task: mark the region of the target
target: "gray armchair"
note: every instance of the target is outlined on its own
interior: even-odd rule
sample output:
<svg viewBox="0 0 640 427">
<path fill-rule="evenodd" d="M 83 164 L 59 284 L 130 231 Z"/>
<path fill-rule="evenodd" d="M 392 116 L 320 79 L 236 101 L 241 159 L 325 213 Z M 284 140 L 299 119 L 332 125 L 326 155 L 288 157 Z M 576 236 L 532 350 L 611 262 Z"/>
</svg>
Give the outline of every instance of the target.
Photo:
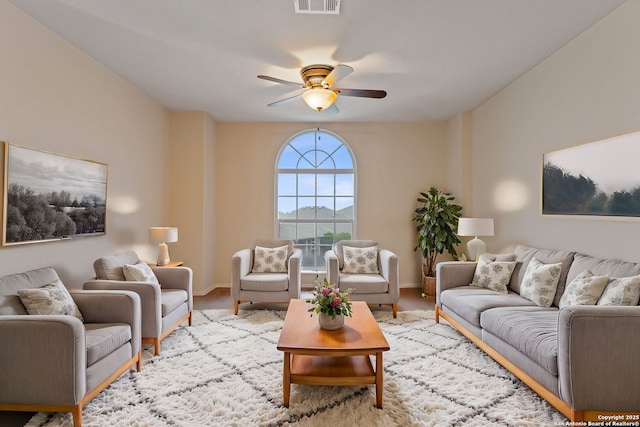
<svg viewBox="0 0 640 427">
<path fill-rule="evenodd" d="M 127 281 L 123 271 L 124 265 L 134 265 L 140 261 L 136 253 L 130 251 L 100 258 L 94 262 L 94 270 L 96 274 L 96 279 L 85 282 L 83 288 L 89 290 L 126 290 L 135 292 L 140 296 L 142 311 L 142 343 L 150 343 L 154 345 L 155 356 L 160 354 L 160 342 L 183 322 L 188 320 L 188 325 L 192 325 L 193 296 L 192 291 L 192 270 L 187 267 L 150 267 L 160 284 L 145 281 Z"/>
<path fill-rule="evenodd" d="M 284 261 L 287 270 L 283 272 L 257 272 L 254 265 L 255 257 L 255 249 L 244 249 L 237 252 L 232 256 L 231 287 L 231 292 L 234 303 L 234 314 L 238 314 L 239 305 L 243 302 L 271 302 L 275 303 L 288 302 L 292 299 L 298 299 L 300 295 L 302 253 L 301 249 L 294 249 L 293 242 L 289 240 L 279 240 L 277 241 L 260 241 L 255 245 L 265 248 L 275 248 L 287 246 L 287 257 Z"/>
<path fill-rule="evenodd" d="M 18 295 L 18 290 L 42 288 L 60 279 L 53 268 L 43 268 L 0 278 L 0 400 L 0 411 L 22 411 L 71 412 L 75 427 L 82 426 L 82 408 L 92 399 L 122 374 L 134 366 L 140 371 L 141 367 L 140 336 L 140 299 L 136 293 L 70 290 L 71 296 L 81 313 L 83 320 L 73 316 L 60 314 L 38 315 L 28 314 Z"/>
<path fill-rule="evenodd" d="M 388 249 L 378 249 L 376 259 L 377 273 L 364 268 L 360 272 L 357 264 L 353 267 L 349 266 L 345 267 L 345 258 L 344 247 L 361 248 L 378 247 L 378 242 L 371 240 L 343 240 L 335 243 L 333 249 L 325 252 L 325 261 L 327 269 L 327 280 L 343 290 L 351 288 L 350 299 L 354 301 L 364 301 L 370 305 L 376 304 L 381 305 L 391 305 L 393 312 L 393 316 L 397 317 L 397 304 L 399 300 L 399 272 L 397 256 Z M 368 252 L 372 254 L 376 252 Z"/>
</svg>

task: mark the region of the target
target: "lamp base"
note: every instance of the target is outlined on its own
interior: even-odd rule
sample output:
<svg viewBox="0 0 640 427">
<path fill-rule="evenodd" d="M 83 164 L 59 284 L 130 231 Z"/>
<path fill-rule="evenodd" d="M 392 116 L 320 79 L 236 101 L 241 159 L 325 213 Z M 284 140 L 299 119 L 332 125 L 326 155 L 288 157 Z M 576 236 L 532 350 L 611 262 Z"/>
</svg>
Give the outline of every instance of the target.
<svg viewBox="0 0 640 427">
<path fill-rule="evenodd" d="M 486 252 L 486 244 L 476 236 L 475 238 L 471 240 L 467 243 L 467 247 L 471 261 L 478 261 L 479 257 Z"/>
<path fill-rule="evenodd" d="M 163 266 L 169 263 L 170 261 L 168 246 L 166 243 L 160 243 L 159 246 L 159 252 L 156 264 L 159 266 Z"/>
</svg>

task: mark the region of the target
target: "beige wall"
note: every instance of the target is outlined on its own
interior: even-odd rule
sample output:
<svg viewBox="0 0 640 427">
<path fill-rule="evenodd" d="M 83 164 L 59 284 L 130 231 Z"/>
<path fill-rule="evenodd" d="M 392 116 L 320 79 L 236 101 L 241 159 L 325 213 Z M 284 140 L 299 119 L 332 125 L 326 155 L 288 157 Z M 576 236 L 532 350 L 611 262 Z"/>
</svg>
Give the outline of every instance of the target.
<svg viewBox="0 0 640 427">
<path fill-rule="evenodd" d="M 167 199 L 163 190 L 168 138 L 168 118 L 166 110 L 122 79 L 108 71 L 6 1 L 0 2 L 0 55 L 3 59 L 0 69 L 0 140 L 61 154 L 103 162 L 109 164 L 107 230 L 106 236 L 74 240 L 0 247 L 0 276 L 46 266 L 54 266 L 68 287 L 80 287 L 83 281 L 93 276 L 92 262 L 98 257 L 121 250 L 134 249 L 145 259 L 155 259 L 156 249 L 147 242 L 147 227 L 166 221 Z"/>
<path fill-rule="evenodd" d="M 638 261 L 637 243 L 640 238 L 640 220 L 541 216 L 541 173 L 543 153 L 640 128 L 640 58 L 637 53 L 640 46 L 640 2 L 627 2 L 473 112 L 473 215 L 495 217 L 496 237 L 484 239 L 490 251 L 509 250 L 519 243 L 541 247 L 576 250 L 599 256 Z M 630 174 L 639 174 L 634 169 Z"/>
<path fill-rule="evenodd" d="M 0 0 L 0 53 L 5 60 L 0 70 L 0 140 L 109 164 L 107 235 L 86 239 L 5 247 L 0 248 L 0 276 L 47 265 L 55 266 L 68 286 L 76 287 L 93 274 L 91 264 L 97 256 L 134 248 L 143 259 L 154 260 L 158 249 L 147 242 L 147 227 L 169 223 L 180 227 L 180 241 L 171 245 L 172 259 L 182 259 L 194 267 L 196 294 L 230 284 L 230 256 L 238 249 L 252 246 L 256 239 L 274 236 L 274 165 L 280 147 L 296 132 L 316 127 L 317 123 L 218 123 L 203 113 L 170 113 L 135 88 L 32 20 L 5 0 Z M 418 192 L 434 186 L 453 192 L 467 215 L 495 217 L 497 236 L 484 238 L 490 251 L 510 250 L 518 243 L 550 248 L 573 249 L 597 255 L 637 260 L 633 248 L 640 235 L 640 221 L 546 216 L 540 214 L 541 165 L 544 152 L 639 128 L 640 94 L 640 58 L 636 55 L 640 42 L 640 2 L 628 2 L 472 112 L 458 114 L 446 123 L 340 123 L 321 126 L 343 137 L 354 151 L 358 168 L 357 238 L 375 238 L 399 255 L 402 286 L 418 285 L 420 257 L 414 252 L 415 230 L 411 220 Z"/>
<path fill-rule="evenodd" d="M 470 211 L 472 198 L 472 175 L 473 171 L 472 152 L 472 142 L 471 113 L 467 112 L 457 114 L 447 122 L 446 136 L 447 154 L 447 188 L 456 198 L 456 202 L 464 207 L 463 216 L 471 216 L 472 212 Z"/>
<path fill-rule="evenodd" d="M 169 211 L 169 225 L 178 227 L 179 235 L 178 242 L 170 244 L 170 256 L 173 261 L 183 261 L 193 269 L 193 292 L 197 295 L 204 295 L 213 288 L 214 278 L 213 259 L 215 259 L 213 240 L 215 236 L 214 224 L 215 220 L 215 123 L 206 113 L 200 112 L 171 112 L 169 163 L 168 169 L 170 202 Z"/>
<path fill-rule="evenodd" d="M 400 281 L 403 286 L 417 286 L 420 282 L 420 259 L 413 249 L 416 237 L 415 228 L 411 220 L 418 193 L 432 186 L 445 186 L 446 168 L 445 123 L 341 123 L 323 125 L 322 128 L 336 133 L 346 141 L 355 155 L 357 166 L 357 238 L 377 239 L 381 246 L 391 249 L 398 255 L 400 264 Z M 215 269 L 217 286 L 229 286 L 231 257 L 236 250 L 253 246 L 257 238 L 272 238 L 274 234 L 274 167 L 279 150 L 291 136 L 300 131 L 314 128 L 317 124 L 291 123 L 217 123 L 216 150 L 216 258 Z"/>
<path fill-rule="evenodd" d="M 463 113 L 458 113 L 447 122 L 446 135 L 447 157 L 447 184 L 446 191 L 450 192 L 455 198 L 453 202 L 463 207 L 462 213 L 461 217 L 473 217 L 472 204 L 473 177 L 472 140 L 471 112 L 465 112 Z M 462 251 L 469 257 L 466 247 L 469 237 L 460 237 L 461 243 L 458 247 L 458 256 L 462 255 Z M 452 259 L 449 255 L 445 253 L 438 258 L 438 260 L 443 260 Z"/>
</svg>

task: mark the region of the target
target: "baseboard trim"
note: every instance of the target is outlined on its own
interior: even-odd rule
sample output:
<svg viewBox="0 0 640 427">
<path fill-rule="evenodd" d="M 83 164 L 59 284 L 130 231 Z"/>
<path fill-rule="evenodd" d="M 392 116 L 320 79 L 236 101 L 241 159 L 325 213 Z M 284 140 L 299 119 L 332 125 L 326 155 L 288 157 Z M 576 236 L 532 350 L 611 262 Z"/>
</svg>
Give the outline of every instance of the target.
<svg viewBox="0 0 640 427">
<path fill-rule="evenodd" d="M 198 291 L 193 291 L 193 295 L 196 296 L 204 296 L 206 295 L 215 289 L 215 288 L 220 287 L 230 288 L 230 285 L 224 286 L 216 285 L 212 285 L 204 290 Z"/>
</svg>

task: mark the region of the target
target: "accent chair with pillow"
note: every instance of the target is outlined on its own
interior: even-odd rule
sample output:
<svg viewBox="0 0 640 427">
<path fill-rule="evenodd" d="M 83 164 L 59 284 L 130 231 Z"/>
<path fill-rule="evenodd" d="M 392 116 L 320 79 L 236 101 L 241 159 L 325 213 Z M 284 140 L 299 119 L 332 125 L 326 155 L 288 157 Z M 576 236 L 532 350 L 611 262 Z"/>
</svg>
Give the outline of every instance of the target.
<svg viewBox="0 0 640 427">
<path fill-rule="evenodd" d="M 82 426 L 82 408 L 118 377 L 135 365 L 139 372 L 141 368 L 140 331 L 141 308 L 139 295 L 125 291 L 118 292 L 67 290 L 53 268 L 47 267 L 0 278 L 0 411 L 15 411 L 71 412 L 75 427 Z"/>
<path fill-rule="evenodd" d="M 129 251 L 109 256 L 101 257 L 93 263 L 96 279 L 85 282 L 83 288 L 89 290 L 127 290 L 135 292 L 140 296 L 142 307 L 142 342 L 153 344 L 155 356 L 160 354 L 160 342 L 186 320 L 192 325 L 193 298 L 192 291 L 192 270 L 187 267 L 150 267 L 144 262 L 140 260 L 135 252 Z"/>
<path fill-rule="evenodd" d="M 377 242 L 373 240 L 343 240 L 335 243 L 333 249 L 325 252 L 325 259 L 327 270 L 327 279 L 330 284 L 334 284 L 342 290 L 352 289 L 350 299 L 354 301 L 364 301 L 368 304 L 391 305 L 393 312 L 393 316 L 397 317 L 397 306 L 399 299 L 399 270 L 397 256 L 391 251 L 387 249 L 380 249 Z"/>
<path fill-rule="evenodd" d="M 253 249 L 243 249 L 235 253 L 232 257 L 231 286 L 231 294 L 234 301 L 234 314 L 238 314 L 239 305 L 244 302 L 256 302 L 287 303 L 292 299 L 300 298 L 302 259 L 302 251 L 294 248 L 293 242 L 289 240 L 276 240 L 274 241 L 258 241 Z"/>
</svg>

